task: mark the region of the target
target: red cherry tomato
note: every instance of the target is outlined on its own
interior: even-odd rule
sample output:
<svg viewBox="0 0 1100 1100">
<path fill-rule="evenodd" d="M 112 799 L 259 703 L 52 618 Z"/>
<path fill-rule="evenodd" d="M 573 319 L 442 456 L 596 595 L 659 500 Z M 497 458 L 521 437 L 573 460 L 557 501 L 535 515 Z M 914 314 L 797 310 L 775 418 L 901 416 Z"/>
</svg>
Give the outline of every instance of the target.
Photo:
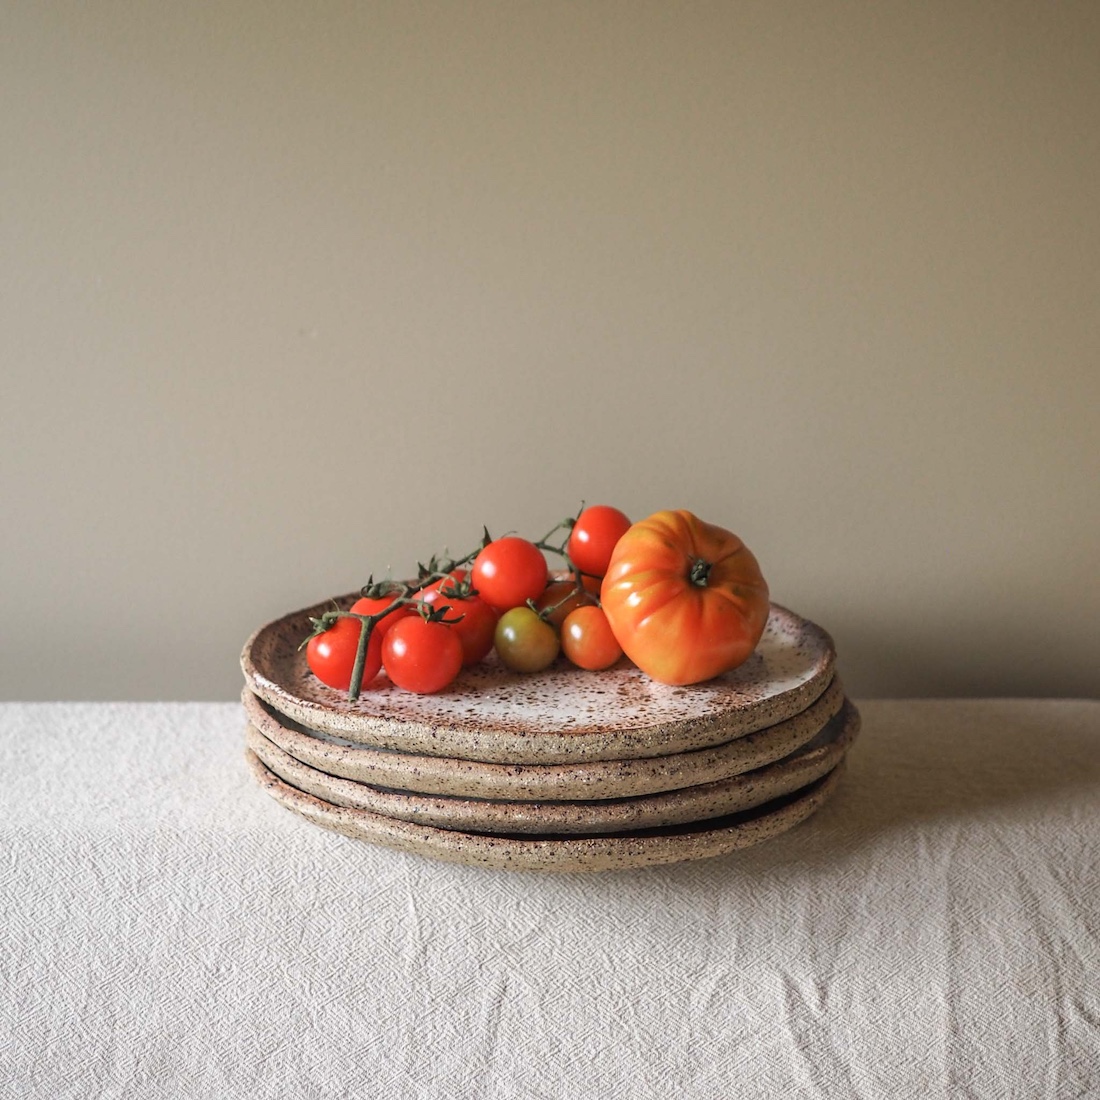
<svg viewBox="0 0 1100 1100">
<path fill-rule="evenodd" d="M 572 663 L 586 670 L 600 670 L 610 667 L 622 656 L 623 651 L 611 630 L 606 616 L 601 608 L 594 606 L 582 606 L 571 612 L 566 618 L 561 631 L 561 646 L 565 655 Z"/>
<path fill-rule="evenodd" d="M 374 615 L 384 610 L 392 604 L 396 596 L 383 596 L 378 598 L 366 597 L 361 597 L 349 609 L 356 614 L 369 615 Z M 383 638 L 393 626 L 401 619 L 415 613 L 415 608 L 406 605 L 391 612 L 376 623 L 373 633 Z"/>
<path fill-rule="evenodd" d="M 482 599 L 499 612 L 524 605 L 528 599 L 536 599 L 545 589 L 548 578 L 548 567 L 541 551 L 531 541 L 515 536 L 506 536 L 489 543 L 479 552 L 473 564 L 471 579 L 474 587 Z"/>
<path fill-rule="evenodd" d="M 461 583 L 465 576 L 465 571 L 458 571 L 459 575 L 432 584 L 419 593 L 419 598 L 434 606 L 451 606 L 451 611 L 446 615 L 448 619 L 462 617 L 459 621 L 449 625 L 458 636 L 463 650 L 463 666 L 474 665 L 485 658 L 492 648 L 497 619 L 497 613 L 477 595 L 462 595 Z"/>
<path fill-rule="evenodd" d="M 329 629 L 309 639 L 306 648 L 307 664 L 315 676 L 328 686 L 345 692 L 349 689 L 362 626 L 359 620 L 343 617 L 336 620 Z M 376 677 L 380 669 L 382 639 L 376 627 L 372 632 L 367 644 L 367 649 L 360 687 L 364 687 Z"/>
<path fill-rule="evenodd" d="M 438 692 L 449 685 L 456 677 L 462 666 L 463 650 L 458 636 L 449 625 L 438 622 L 428 622 L 417 614 L 400 620 L 386 635 L 382 642 L 382 663 L 391 681 L 405 690 L 421 694 Z"/>
<path fill-rule="evenodd" d="M 632 522 L 624 513 L 608 505 L 594 505 L 582 510 L 572 529 L 567 547 L 567 552 L 572 562 L 584 573 L 599 577 L 604 576 L 619 538 L 630 528 Z"/>
<path fill-rule="evenodd" d="M 501 616 L 495 631 L 494 642 L 499 658 L 509 669 L 521 672 L 535 672 L 543 670 L 555 660 L 560 648 L 557 632 L 535 612 L 527 606 L 511 608 Z"/>
</svg>

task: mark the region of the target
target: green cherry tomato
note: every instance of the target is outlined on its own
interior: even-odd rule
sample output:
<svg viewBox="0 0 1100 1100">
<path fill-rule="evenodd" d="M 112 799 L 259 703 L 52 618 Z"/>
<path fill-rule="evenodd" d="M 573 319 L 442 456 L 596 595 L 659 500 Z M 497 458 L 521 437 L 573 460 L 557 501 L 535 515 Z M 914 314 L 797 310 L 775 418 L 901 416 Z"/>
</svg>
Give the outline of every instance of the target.
<svg viewBox="0 0 1100 1100">
<path fill-rule="evenodd" d="M 507 610 L 498 621 L 494 636 L 494 644 L 501 661 L 511 670 L 528 673 L 540 671 L 548 667 L 558 655 L 560 644 L 556 631 L 535 612 L 528 607 L 524 606 Z"/>
</svg>

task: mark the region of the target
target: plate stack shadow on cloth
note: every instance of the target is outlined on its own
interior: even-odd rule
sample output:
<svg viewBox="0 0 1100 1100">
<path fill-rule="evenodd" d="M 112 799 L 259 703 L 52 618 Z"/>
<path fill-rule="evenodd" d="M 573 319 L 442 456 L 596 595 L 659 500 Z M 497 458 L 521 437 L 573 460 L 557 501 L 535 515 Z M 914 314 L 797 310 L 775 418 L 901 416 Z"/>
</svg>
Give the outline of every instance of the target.
<svg viewBox="0 0 1100 1100">
<path fill-rule="evenodd" d="M 246 758 L 258 782 L 279 803 L 317 824 L 352 837 L 453 862 L 517 870 L 584 871 L 624 869 L 721 855 L 774 837 L 805 820 L 833 794 L 861 720 L 835 673 L 835 646 L 825 630 L 775 604 L 754 655 L 738 669 L 705 683 L 680 688 L 659 684 L 624 659 L 604 673 L 579 670 L 561 658 L 542 674 L 511 673 L 492 655 L 436 696 L 406 693 L 381 676 L 354 702 L 318 681 L 308 669 L 301 643 L 310 632 L 310 620 L 333 605 L 330 600 L 263 626 L 247 642 L 240 658 L 245 678 Z"/>
</svg>

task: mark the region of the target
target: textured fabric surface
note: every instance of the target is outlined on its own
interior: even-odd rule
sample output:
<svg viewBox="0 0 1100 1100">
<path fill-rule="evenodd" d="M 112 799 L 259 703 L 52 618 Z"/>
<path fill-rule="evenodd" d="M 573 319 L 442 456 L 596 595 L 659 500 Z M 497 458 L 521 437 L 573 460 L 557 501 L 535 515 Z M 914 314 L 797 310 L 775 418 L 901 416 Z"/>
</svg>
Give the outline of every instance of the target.
<svg viewBox="0 0 1100 1100">
<path fill-rule="evenodd" d="M 568 877 L 475 870 L 398 854 L 320 830 L 277 806 L 250 783 L 242 758 L 243 720 L 239 706 L 218 704 L 7 704 L 0 709 L 0 1095 L 7 1097 L 513 1097 L 520 1098 L 815 1097 L 1100 1097 L 1100 703 L 1057 700 L 863 703 L 864 730 L 837 798 L 794 832 L 728 858 L 636 872 Z"/>
</svg>

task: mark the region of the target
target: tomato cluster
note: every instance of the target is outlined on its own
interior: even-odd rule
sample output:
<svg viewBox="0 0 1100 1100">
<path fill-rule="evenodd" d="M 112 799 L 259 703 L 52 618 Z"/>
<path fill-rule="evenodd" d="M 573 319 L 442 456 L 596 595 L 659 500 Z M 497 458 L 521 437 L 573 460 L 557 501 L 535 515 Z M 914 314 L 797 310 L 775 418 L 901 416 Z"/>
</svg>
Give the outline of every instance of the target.
<svg viewBox="0 0 1100 1100">
<path fill-rule="evenodd" d="M 578 668 L 600 671 L 626 657 L 656 679 L 672 684 L 694 683 L 744 662 L 757 644 L 769 611 L 768 592 L 755 560 L 740 539 L 685 512 L 660 512 L 635 525 L 619 509 L 596 504 L 561 524 L 536 543 L 513 534 L 493 540 L 486 531 L 481 547 L 460 561 L 432 562 L 413 584 L 368 584 L 348 612 L 330 611 L 314 621 L 314 633 L 305 641 L 307 664 L 318 680 L 355 698 L 384 671 L 392 684 L 415 693 L 433 693 L 447 688 L 463 668 L 484 660 L 492 650 L 506 667 L 522 674 L 544 670 L 562 654 Z M 564 576 L 551 574 L 544 551 L 561 555 L 567 567 Z M 548 540 L 564 527 L 569 533 L 560 546 Z"/>
<path fill-rule="evenodd" d="M 450 685 L 463 667 L 483 661 L 494 648 L 501 663 L 517 673 L 545 670 L 561 653 L 582 669 L 607 668 L 623 655 L 598 604 L 600 584 L 619 538 L 631 525 L 627 515 L 607 505 L 586 508 L 536 542 L 514 535 L 493 539 L 486 534 L 479 549 L 460 562 L 432 563 L 413 584 L 369 584 L 347 613 L 331 612 L 314 621 L 315 630 L 306 643 L 307 666 L 323 683 L 356 696 L 384 671 L 391 683 L 414 693 L 434 693 Z M 551 575 L 544 550 L 562 555 L 568 568 L 565 577 Z M 564 526 L 569 536 L 558 546 L 547 541 Z"/>
</svg>

